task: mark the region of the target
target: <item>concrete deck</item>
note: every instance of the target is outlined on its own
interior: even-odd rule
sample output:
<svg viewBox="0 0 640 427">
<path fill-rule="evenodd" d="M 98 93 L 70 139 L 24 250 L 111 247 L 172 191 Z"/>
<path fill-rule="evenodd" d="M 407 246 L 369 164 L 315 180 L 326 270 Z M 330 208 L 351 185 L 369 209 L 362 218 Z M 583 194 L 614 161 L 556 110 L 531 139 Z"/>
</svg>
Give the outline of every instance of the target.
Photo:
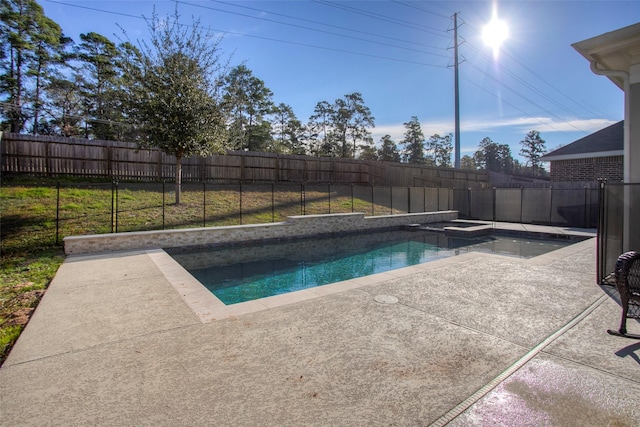
<svg viewBox="0 0 640 427">
<path fill-rule="evenodd" d="M 640 426 L 640 342 L 608 335 L 605 329 L 619 326 L 620 308 L 614 292 L 595 283 L 595 239 L 591 239 L 530 260 L 473 253 L 317 289 L 311 295 L 262 303 L 262 308 L 212 314 L 210 302 L 160 250 L 68 256 L 0 372 L 0 424 L 8 426 L 43 425 L 244 425 L 276 426 L 321 425 L 451 425 L 456 426 L 523 425 Z M 640 334 L 640 323 L 629 320 L 628 331 Z"/>
</svg>

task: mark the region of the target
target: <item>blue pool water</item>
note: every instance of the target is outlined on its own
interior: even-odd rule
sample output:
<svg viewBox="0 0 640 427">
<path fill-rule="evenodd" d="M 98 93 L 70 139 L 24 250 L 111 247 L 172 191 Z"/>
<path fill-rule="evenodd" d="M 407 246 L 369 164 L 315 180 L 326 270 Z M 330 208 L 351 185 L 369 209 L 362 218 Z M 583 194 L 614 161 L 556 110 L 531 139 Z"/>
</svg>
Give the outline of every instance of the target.
<svg viewBox="0 0 640 427">
<path fill-rule="evenodd" d="M 376 233 L 294 240 L 246 245 L 238 245 L 214 248 L 178 248 L 166 250 L 170 255 L 225 304 L 233 304 L 374 274 L 473 251 L 493 253 L 527 258 L 539 255 L 574 243 L 567 241 L 554 241 L 492 236 L 470 239 L 448 237 L 441 233 L 396 230 Z"/>
</svg>

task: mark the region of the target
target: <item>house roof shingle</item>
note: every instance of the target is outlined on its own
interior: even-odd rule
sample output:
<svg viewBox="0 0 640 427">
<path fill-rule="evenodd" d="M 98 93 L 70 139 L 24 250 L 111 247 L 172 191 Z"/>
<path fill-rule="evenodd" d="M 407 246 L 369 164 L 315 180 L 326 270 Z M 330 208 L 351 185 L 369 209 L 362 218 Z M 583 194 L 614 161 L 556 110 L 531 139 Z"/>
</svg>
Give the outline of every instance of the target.
<svg viewBox="0 0 640 427">
<path fill-rule="evenodd" d="M 610 156 L 623 155 L 624 145 L 624 120 L 616 123 L 555 150 L 541 157 L 543 161 L 563 160 L 594 157 L 605 157 Z"/>
</svg>

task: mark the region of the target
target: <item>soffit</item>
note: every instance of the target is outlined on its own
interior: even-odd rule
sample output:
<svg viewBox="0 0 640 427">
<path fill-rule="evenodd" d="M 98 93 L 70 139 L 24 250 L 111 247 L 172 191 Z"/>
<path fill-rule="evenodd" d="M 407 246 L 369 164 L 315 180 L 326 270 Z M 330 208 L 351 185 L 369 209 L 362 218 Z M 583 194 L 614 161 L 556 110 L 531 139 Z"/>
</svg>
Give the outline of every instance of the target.
<svg viewBox="0 0 640 427">
<path fill-rule="evenodd" d="M 596 63 L 599 70 L 614 71 L 622 71 L 629 73 L 632 64 L 640 64 L 640 23 L 639 23 L 572 44 L 573 47 L 591 63 Z M 624 91 L 624 81 L 622 76 L 607 75 L 607 77 L 620 88 Z"/>
</svg>

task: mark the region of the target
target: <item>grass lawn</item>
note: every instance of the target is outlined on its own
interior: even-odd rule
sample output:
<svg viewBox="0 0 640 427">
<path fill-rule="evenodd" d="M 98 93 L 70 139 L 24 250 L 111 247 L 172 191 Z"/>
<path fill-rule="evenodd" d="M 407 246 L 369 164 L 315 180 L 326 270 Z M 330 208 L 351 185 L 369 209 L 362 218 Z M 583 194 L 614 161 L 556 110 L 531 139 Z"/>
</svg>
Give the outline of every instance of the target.
<svg viewBox="0 0 640 427">
<path fill-rule="evenodd" d="M 5 359 L 64 259 L 62 240 L 65 236 L 146 230 L 260 223 L 285 220 L 290 215 L 358 212 L 390 214 L 390 207 L 351 196 L 351 186 L 333 187 L 330 195 L 327 186 L 308 186 L 303 195 L 299 185 L 243 185 L 241 196 L 237 185 L 184 184 L 180 206 L 175 204 L 171 185 L 152 183 L 119 183 L 116 198 L 110 182 L 95 182 L 28 178 L 12 179 L 3 178 L 0 190 L 0 366 Z"/>
</svg>

